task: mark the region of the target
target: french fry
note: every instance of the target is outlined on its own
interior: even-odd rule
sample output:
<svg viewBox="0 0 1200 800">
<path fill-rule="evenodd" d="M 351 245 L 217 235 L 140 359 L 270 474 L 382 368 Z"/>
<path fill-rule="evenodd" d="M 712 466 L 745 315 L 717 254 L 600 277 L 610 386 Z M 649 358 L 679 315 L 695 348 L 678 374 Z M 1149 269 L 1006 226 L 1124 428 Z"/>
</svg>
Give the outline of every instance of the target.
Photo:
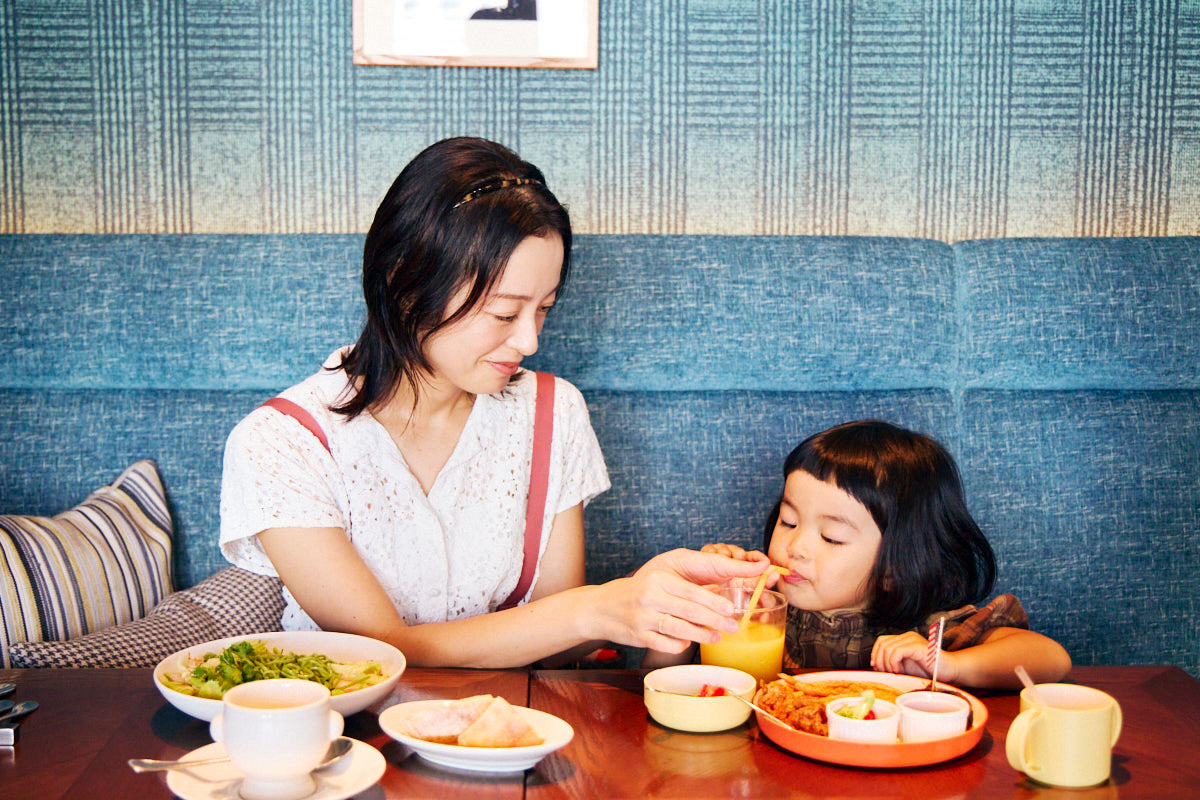
<svg viewBox="0 0 1200 800">
<path fill-rule="evenodd" d="M 824 711 L 826 703 L 839 697 L 860 695 L 864 690 L 871 689 L 877 698 L 893 701 L 900 692 L 892 687 L 878 683 L 863 681 L 806 681 L 794 676 L 780 674 L 780 679 L 764 684 L 756 695 L 755 702 L 767 711 L 783 720 L 798 730 L 816 735 L 828 736 L 828 727 Z"/>
</svg>

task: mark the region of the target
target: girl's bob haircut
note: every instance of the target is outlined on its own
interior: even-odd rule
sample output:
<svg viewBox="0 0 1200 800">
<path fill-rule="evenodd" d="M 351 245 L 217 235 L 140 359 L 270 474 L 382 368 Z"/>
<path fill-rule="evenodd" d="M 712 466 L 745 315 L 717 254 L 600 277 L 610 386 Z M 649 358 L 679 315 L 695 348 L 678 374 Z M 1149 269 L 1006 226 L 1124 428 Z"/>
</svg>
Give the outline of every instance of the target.
<svg viewBox="0 0 1200 800">
<path fill-rule="evenodd" d="M 848 493 L 869 511 L 882 534 L 879 552 L 868 582 L 867 615 L 875 625 L 888 629 L 912 629 L 935 612 L 952 610 L 981 600 L 989 594 L 995 581 L 996 565 L 993 550 L 967 509 L 958 469 L 949 453 L 933 438 L 878 420 L 862 420 L 836 426 L 805 439 L 789 454 L 784 465 L 784 478 L 799 469 Z M 769 548 L 780 510 L 778 502 L 766 522 L 764 547 Z"/>
<path fill-rule="evenodd" d="M 352 418 L 387 402 L 402 384 L 408 384 L 417 395 L 431 369 L 423 351 L 431 335 L 471 313 L 495 284 L 516 247 L 527 237 L 559 236 L 564 247 L 559 289 L 569 275 L 572 232 L 568 213 L 547 187 L 542 171 L 502 145 L 479 138 L 460 137 L 441 140 L 419 153 L 399 174 L 381 202 L 365 240 L 362 280 L 367 319 L 358 341 L 338 366 L 357 381 L 358 388 L 333 410 Z M 464 303 L 454 310 L 448 306 L 462 287 L 469 287 Z"/>
</svg>

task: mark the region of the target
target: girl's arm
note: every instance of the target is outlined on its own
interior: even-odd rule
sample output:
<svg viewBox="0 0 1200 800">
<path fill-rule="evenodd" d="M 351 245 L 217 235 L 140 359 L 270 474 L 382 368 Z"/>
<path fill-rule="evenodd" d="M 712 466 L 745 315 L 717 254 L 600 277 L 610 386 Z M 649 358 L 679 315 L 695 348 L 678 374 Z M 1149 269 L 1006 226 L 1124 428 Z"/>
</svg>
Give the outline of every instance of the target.
<svg viewBox="0 0 1200 800">
<path fill-rule="evenodd" d="M 1064 678 L 1071 668 L 1071 659 L 1065 649 L 1053 639 L 1029 630 L 999 626 L 986 633 L 979 644 L 956 651 L 942 651 L 939 658 L 938 678 L 952 684 L 979 688 L 1020 689 L 1023 685 L 1015 673 L 1016 666 L 1023 665 L 1033 680 L 1038 683 L 1055 682 Z M 874 670 L 930 677 L 924 665 L 926 639 L 916 632 L 907 632 L 899 635 L 878 637 L 873 648 L 871 663 Z"/>
<path fill-rule="evenodd" d="M 302 608 L 322 629 L 357 633 L 386 641 L 398 647 L 412 666 L 450 666 L 503 668 L 523 665 L 598 640 L 677 653 L 694 641 L 716 641 L 720 631 L 736 628 L 728 601 L 704 589 L 702 585 L 759 575 L 767 565 L 679 549 L 655 557 L 630 577 L 595 586 L 577 584 L 582 580 L 582 509 L 578 506 L 557 515 L 531 601 L 523 606 L 455 621 L 410 626 L 405 623 L 374 576 L 341 529 L 270 529 L 257 535 L 279 575 Z"/>
</svg>

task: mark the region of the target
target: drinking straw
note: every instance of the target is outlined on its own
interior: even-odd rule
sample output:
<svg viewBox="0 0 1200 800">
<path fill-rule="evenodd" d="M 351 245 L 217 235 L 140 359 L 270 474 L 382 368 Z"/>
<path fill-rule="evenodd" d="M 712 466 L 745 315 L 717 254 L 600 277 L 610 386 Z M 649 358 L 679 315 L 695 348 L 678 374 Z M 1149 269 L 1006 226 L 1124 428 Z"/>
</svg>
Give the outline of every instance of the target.
<svg viewBox="0 0 1200 800">
<path fill-rule="evenodd" d="M 743 627 L 748 623 L 750 615 L 755 608 L 765 587 L 766 580 L 770 572 L 774 571 L 782 575 L 786 575 L 791 571 L 787 569 L 773 564 L 763 572 L 757 582 L 748 605 L 738 626 Z"/>
<path fill-rule="evenodd" d="M 925 661 L 925 665 L 931 676 L 930 691 L 936 691 L 936 681 L 944 630 L 945 616 L 939 618 L 937 622 L 930 624 Z"/>
<path fill-rule="evenodd" d="M 1037 705 L 1041 706 L 1045 705 L 1041 698 L 1035 685 L 1028 673 L 1022 665 L 1016 665 L 1015 670 L 1017 675 L 1028 690 L 1030 694 L 1030 700 Z"/>
</svg>

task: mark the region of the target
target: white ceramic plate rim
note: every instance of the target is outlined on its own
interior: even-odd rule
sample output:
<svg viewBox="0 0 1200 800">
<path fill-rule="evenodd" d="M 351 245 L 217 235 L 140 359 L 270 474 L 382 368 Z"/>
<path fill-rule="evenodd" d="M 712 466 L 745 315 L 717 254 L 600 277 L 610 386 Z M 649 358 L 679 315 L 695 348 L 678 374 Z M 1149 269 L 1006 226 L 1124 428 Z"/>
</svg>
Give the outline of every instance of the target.
<svg viewBox="0 0 1200 800">
<path fill-rule="evenodd" d="M 304 800 L 341 800 L 361 792 L 378 782 L 386 770 L 386 761 L 380 752 L 368 743 L 352 739 L 352 749 L 342 761 L 317 774 L 318 789 Z M 168 789 L 185 800 L 215 800 L 237 796 L 236 785 L 242 778 L 241 772 L 230 762 L 208 766 L 170 771 L 167 776 Z M 225 756 L 224 746 L 219 743 L 211 743 L 189 753 L 183 758 L 196 760 Z"/>
<path fill-rule="evenodd" d="M 433 763 L 474 771 L 497 772 L 523 771 L 533 766 L 547 755 L 563 747 L 573 739 L 574 729 L 565 721 L 548 713 L 520 706 L 513 706 L 544 740 L 541 744 L 521 747 L 501 748 L 470 747 L 430 742 L 406 735 L 399 728 L 401 720 L 410 713 L 430 707 L 443 707 L 454 701 L 448 700 L 421 700 L 392 705 L 379 715 L 378 722 L 384 732 Z"/>
<path fill-rule="evenodd" d="M 405 670 L 406 660 L 401 651 L 387 643 L 355 634 L 319 631 L 277 631 L 239 635 L 197 644 L 182 649 L 164 658 L 154 669 L 153 680 L 157 689 L 169 703 L 184 713 L 204 721 L 211 721 L 221 709 L 221 701 L 187 695 L 168 687 L 160 681 L 163 674 L 180 672 L 184 658 L 203 655 L 207 652 L 219 652 L 234 643 L 249 640 L 261 640 L 279 649 L 294 652 L 322 653 L 336 660 L 355 661 L 371 659 L 382 661 L 389 675 L 384 681 L 369 687 L 333 697 L 331 701 L 332 708 L 345 716 L 361 711 L 387 695 Z"/>
</svg>

